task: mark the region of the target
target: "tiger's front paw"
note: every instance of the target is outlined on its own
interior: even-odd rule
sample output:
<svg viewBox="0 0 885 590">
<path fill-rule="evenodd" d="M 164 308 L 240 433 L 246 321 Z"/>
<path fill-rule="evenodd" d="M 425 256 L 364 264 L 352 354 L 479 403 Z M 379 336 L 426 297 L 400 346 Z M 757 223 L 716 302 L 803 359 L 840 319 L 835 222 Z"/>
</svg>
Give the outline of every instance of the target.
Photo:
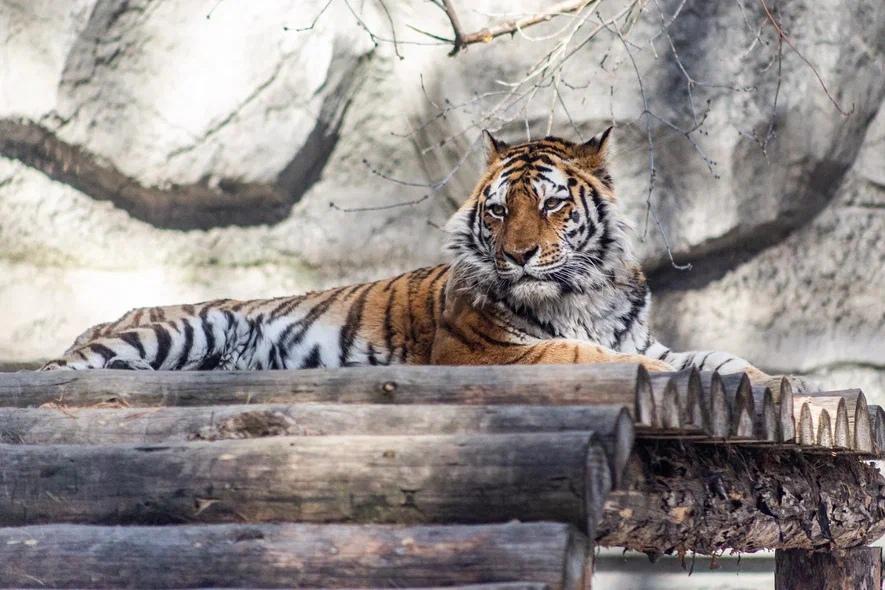
<svg viewBox="0 0 885 590">
<path fill-rule="evenodd" d="M 76 367 L 70 365 L 63 359 L 58 359 L 46 363 L 38 370 L 41 371 L 70 370 L 76 370 Z"/>
<path fill-rule="evenodd" d="M 126 359 L 114 358 L 106 364 L 106 368 L 120 370 L 154 370 L 154 367 L 144 359 Z"/>
<path fill-rule="evenodd" d="M 651 372 L 675 372 L 676 370 L 669 364 L 661 360 L 641 355 L 624 355 L 624 362 L 641 364 L 644 367 Z"/>
<path fill-rule="evenodd" d="M 674 372 L 677 370 L 669 364 L 663 361 L 655 359 L 644 359 L 641 363 L 647 370 L 655 372 Z"/>
</svg>

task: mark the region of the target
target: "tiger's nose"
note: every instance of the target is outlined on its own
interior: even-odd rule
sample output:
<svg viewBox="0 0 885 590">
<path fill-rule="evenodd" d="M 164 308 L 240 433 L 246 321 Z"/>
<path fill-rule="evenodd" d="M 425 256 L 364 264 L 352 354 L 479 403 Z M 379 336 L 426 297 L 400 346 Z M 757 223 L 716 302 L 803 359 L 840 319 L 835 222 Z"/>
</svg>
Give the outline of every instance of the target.
<svg viewBox="0 0 885 590">
<path fill-rule="evenodd" d="M 538 252 L 539 248 L 537 245 L 528 248 L 528 249 L 507 251 L 503 249 L 503 253 L 506 258 L 518 266 L 523 266 Z"/>
</svg>

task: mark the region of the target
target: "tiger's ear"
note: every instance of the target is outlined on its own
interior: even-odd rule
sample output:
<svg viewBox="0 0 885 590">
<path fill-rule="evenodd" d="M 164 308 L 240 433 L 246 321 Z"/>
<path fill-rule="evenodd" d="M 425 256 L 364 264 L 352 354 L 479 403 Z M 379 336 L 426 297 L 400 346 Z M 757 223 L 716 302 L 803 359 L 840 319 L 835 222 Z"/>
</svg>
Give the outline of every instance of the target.
<svg viewBox="0 0 885 590">
<path fill-rule="evenodd" d="M 592 171 L 598 170 L 604 168 L 607 162 L 610 134 L 613 128 L 611 126 L 602 132 L 596 135 L 586 142 L 578 146 L 577 152 L 578 157 L 583 163 L 586 168 Z"/>
<path fill-rule="evenodd" d="M 508 147 L 506 143 L 495 139 L 488 130 L 483 129 L 482 134 L 483 142 L 487 163 L 489 165 L 496 161 L 499 157 L 501 152 Z"/>
</svg>

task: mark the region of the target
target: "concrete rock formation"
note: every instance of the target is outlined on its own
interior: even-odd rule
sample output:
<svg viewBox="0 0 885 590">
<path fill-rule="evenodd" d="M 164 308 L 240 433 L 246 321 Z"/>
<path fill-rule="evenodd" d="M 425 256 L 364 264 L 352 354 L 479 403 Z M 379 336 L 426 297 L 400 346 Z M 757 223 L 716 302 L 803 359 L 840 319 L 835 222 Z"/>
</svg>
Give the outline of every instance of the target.
<svg viewBox="0 0 885 590">
<path fill-rule="evenodd" d="M 568 16 L 448 57 L 449 48 L 409 27 L 451 37 L 449 20 L 430 2 L 364 3 L 277 0 L 251 4 L 223 1 L 150 3 L 146 0 L 0 0 L 0 325 L 0 363 L 29 363 L 61 352 L 81 329 L 135 306 L 219 297 L 263 297 L 378 276 L 443 259 L 441 225 L 470 189 L 481 167 L 477 138 L 483 126 L 512 141 L 547 133 L 587 137 L 614 122 L 616 127 L 615 176 L 623 207 L 636 224 L 636 244 L 656 290 L 655 319 L 660 337 L 678 348 L 714 347 L 732 350 L 771 370 L 804 372 L 832 387 L 863 385 L 874 404 L 885 391 L 885 124 L 885 9 L 880 2 L 777 2 L 775 15 L 801 56 L 779 40 L 759 2 L 647 2 L 622 41 L 606 21 L 627 8 L 627 0 L 602 0 L 574 35 L 570 49 L 599 29 L 562 67 L 556 86 L 543 86 L 503 109 L 493 107 L 507 89 L 499 80 L 520 80 L 577 22 Z M 457 3 L 465 31 L 544 5 L 538 1 Z M 654 139 L 655 184 L 651 200 L 662 230 L 648 214 L 648 135 Z M 693 264 L 689 272 L 671 266 L 662 236 L 667 235 L 676 262 Z M 814 66 L 846 116 L 841 115 L 802 56 Z M 353 211 L 415 201 L 413 206 Z"/>
</svg>

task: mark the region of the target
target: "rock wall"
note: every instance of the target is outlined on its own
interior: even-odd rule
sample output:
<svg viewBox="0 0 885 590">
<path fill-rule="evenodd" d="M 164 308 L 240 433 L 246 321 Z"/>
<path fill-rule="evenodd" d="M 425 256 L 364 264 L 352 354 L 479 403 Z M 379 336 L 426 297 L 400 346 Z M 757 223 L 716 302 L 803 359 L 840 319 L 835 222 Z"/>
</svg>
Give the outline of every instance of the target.
<svg viewBox="0 0 885 590">
<path fill-rule="evenodd" d="M 733 350 L 772 370 L 806 372 L 833 386 L 860 384 L 885 393 L 885 114 L 881 114 L 885 85 L 885 9 L 880 2 L 778 1 L 776 15 L 801 56 L 781 42 L 757 2 L 651 1 L 640 14 L 626 13 L 626 0 L 604 0 L 581 22 L 568 16 L 448 57 L 449 48 L 414 29 L 451 36 L 446 16 L 432 3 L 415 0 L 393 3 L 327 1 L 199 2 L 0 0 L 0 326 L 0 363 L 28 363 L 59 353 L 82 328 L 136 306 L 218 297 L 264 297 L 387 274 L 443 259 L 441 225 L 470 189 L 481 167 L 479 128 L 490 127 L 506 140 L 555 133 L 582 138 L 616 124 L 615 172 L 621 205 L 636 224 L 636 242 L 656 292 L 655 322 L 661 339 L 679 348 L 715 347 Z M 465 31 L 543 5 L 541 1 L 499 2 L 456 2 Z M 556 76 L 530 78 L 519 101 L 501 81 L 520 81 L 545 55 L 574 51 Z M 620 37 L 606 21 L 620 13 L 632 24 Z M 649 196 L 649 136 L 654 144 L 654 191 Z M 803 58 L 811 62 L 845 115 L 840 114 Z M 682 271 L 671 266 L 663 236 L 667 236 L 676 262 L 693 266 Z M 555 53 L 568 34 L 571 44 Z"/>
</svg>

